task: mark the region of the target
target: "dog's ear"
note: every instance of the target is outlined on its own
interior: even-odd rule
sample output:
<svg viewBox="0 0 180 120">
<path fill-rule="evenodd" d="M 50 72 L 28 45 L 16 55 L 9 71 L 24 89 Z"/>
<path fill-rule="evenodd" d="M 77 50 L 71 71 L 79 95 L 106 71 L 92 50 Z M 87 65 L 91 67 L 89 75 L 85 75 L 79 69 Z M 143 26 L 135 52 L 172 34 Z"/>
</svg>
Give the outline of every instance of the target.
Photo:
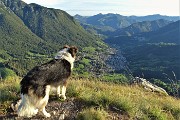
<svg viewBox="0 0 180 120">
<path fill-rule="evenodd" d="M 78 52 L 78 48 L 74 46 L 71 46 L 69 49 L 69 53 L 73 56 L 71 57 L 75 57 L 77 52 Z"/>
<path fill-rule="evenodd" d="M 70 46 L 66 45 L 65 44 L 63 48 L 70 48 Z"/>
<path fill-rule="evenodd" d="M 73 49 L 76 54 L 78 52 L 78 48 L 75 46 L 70 47 Z"/>
</svg>

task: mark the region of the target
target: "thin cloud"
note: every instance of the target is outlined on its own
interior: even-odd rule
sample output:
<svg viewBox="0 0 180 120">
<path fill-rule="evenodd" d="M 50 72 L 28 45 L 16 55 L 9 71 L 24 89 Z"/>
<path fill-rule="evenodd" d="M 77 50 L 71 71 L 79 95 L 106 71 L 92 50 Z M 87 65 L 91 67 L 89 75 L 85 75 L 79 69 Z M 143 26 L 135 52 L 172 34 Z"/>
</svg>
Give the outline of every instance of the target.
<svg viewBox="0 0 180 120">
<path fill-rule="evenodd" d="M 63 4 L 61 3 L 65 2 L 65 0 L 21 0 L 29 4 L 30 3 L 35 3 L 46 6 L 52 6 L 58 4 Z"/>
<path fill-rule="evenodd" d="M 28 3 L 35 3 L 39 4 L 43 6 L 59 9 L 65 10 L 66 11 L 70 14 L 72 15 L 76 14 L 87 15 L 92 15 L 100 13 L 105 13 L 103 14 L 110 13 L 116 13 L 124 15 L 144 15 L 155 14 L 170 15 L 174 15 L 179 16 L 179 0 L 22 0 Z"/>
</svg>

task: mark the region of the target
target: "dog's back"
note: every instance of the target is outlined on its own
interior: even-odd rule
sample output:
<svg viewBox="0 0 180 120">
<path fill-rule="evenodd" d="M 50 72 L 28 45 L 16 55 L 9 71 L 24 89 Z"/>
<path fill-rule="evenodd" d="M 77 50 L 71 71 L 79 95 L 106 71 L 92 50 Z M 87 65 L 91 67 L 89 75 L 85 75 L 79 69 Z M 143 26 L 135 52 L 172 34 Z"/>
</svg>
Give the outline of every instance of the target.
<svg viewBox="0 0 180 120">
<path fill-rule="evenodd" d="M 24 94 L 28 94 L 28 90 L 31 89 L 33 90 L 34 94 L 38 96 L 39 97 L 44 97 L 45 95 L 45 87 L 46 85 L 50 85 L 56 87 L 60 84 L 64 83 L 70 75 L 71 73 L 71 65 L 68 61 L 63 59 L 63 60 L 60 59 L 56 60 L 54 59 L 49 62 L 44 64 L 43 65 L 34 67 L 22 80 L 20 84 L 21 84 L 21 93 Z"/>
</svg>

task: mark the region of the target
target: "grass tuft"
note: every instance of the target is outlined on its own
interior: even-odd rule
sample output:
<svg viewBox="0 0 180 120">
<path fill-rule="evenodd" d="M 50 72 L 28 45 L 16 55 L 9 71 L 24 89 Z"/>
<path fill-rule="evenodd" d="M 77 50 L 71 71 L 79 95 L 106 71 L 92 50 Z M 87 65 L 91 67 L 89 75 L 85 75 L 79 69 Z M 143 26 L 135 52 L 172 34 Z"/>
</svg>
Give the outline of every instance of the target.
<svg viewBox="0 0 180 120">
<path fill-rule="evenodd" d="M 6 113 L 8 108 L 9 108 L 12 101 L 16 100 L 19 96 L 20 86 L 19 84 L 20 80 L 18 77 L 8 77 L 8 78 L 2 81 L 0 81 L 0 114 L 4 114 Z"/>
<path fill-rule="evenodd" d="M 107 116 L 107 112 L 101 109 L 100 109 L 88 108 L 90 109 L 86 109 L 79 113 L 76 119 L 79 120 L 106 120 Z"/>
<path fill-rule="evenodd" d="M 97 81 L 89 80 L 84 80 L 78 79 L 80 80 L 70 80 L 67 92 L 73 96 L 73 95 L 77 98 L 79 99 L 86 104 L 89 108 L 93 107 L 97 107 L 102 108 L 107 111 L 112 110 L 118 112 L 120 114 L 129 116 L 129 119 L 145 119 L 164 120 L 178 120 L 180 117 L 179 118 L 180 112 L 180 100 L 178 100 L 170 96 L 161 95 L 158 93 L 149 92 L 138 86 L 132 86 L 122 85 L 111 83 Z"/>
</svg>

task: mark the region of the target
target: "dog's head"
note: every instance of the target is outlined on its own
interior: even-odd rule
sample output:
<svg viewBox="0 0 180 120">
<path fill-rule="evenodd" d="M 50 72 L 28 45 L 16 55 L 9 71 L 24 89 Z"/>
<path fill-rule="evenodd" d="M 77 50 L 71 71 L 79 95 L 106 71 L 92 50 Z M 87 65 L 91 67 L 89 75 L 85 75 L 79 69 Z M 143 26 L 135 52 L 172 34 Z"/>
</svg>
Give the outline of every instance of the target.
<svg viewBox="0 0 180 120">
<path fill-rule="evenodd" d="M 67 53 L 68 51 L 74 59 L 75 58 L 78 50 L 77 47 L 73 46 L 70 46 L 66 45 L 62 48 L 67 49 Z"/>
<path fill-rule="evenodd" d="M 77 51 L 78 51 L 77 47 L 73 46 L 71 46 L 65 45 L 57 54 L 55 57 L 55 59 L 63 59 L 61 58 L 75 59 L 76 57 Z"/>
</svg>

